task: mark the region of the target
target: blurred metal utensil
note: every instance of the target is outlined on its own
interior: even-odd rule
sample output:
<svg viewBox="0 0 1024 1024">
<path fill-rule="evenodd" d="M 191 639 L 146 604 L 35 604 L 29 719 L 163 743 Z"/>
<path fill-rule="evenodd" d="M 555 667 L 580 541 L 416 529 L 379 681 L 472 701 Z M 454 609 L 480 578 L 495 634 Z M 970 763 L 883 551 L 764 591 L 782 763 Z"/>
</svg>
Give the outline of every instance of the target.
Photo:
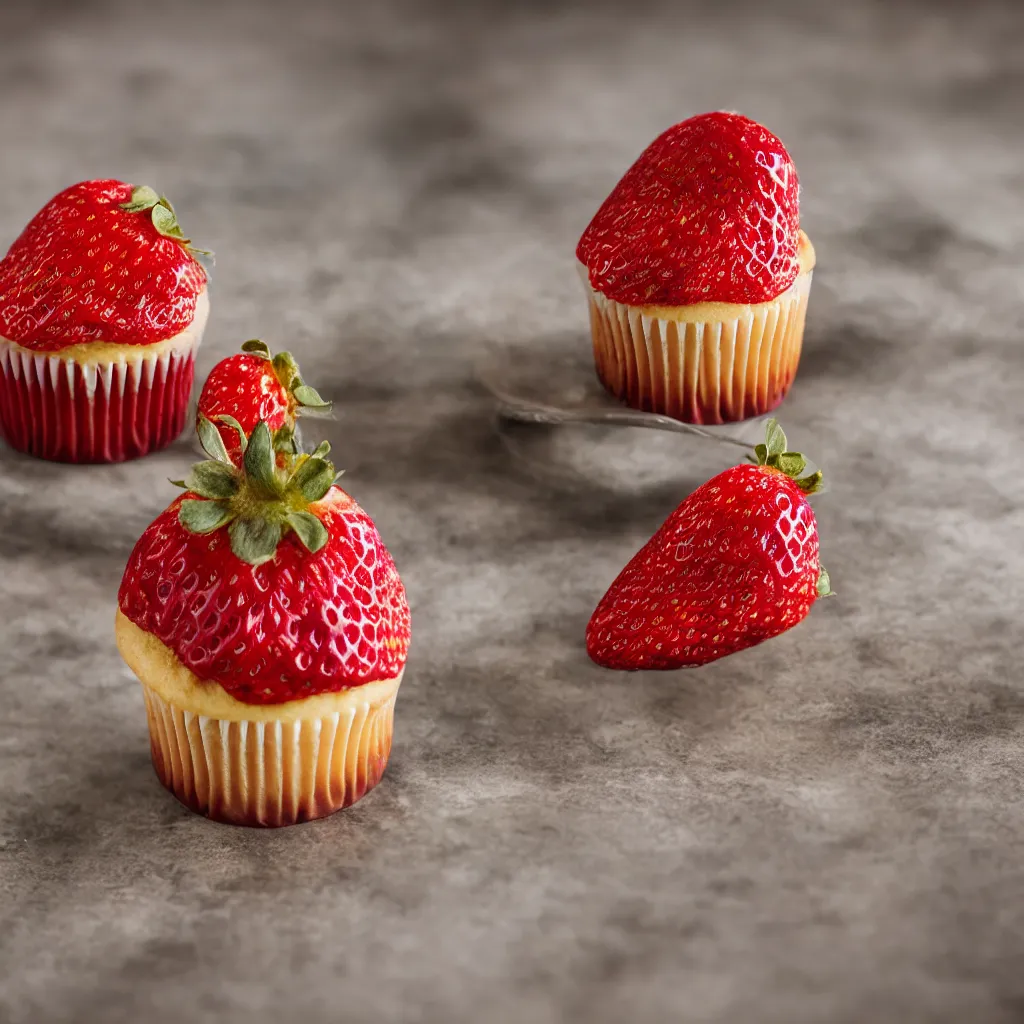
<svg viewBox="0 0 1024 1024">
<path fill-rule="evenodd" d="M 691 435 L 705 439 L 734 445 L 750 450 L 753 446 L 748 442 L 723 434 L 715 434 L 696 426 L 661 415 L 627 408 L 602 410 L 583 408 L 558 408 L 513 395 L 496 388 L 488 387 L 492 394 L 498 401 L 498 413 L 502 418 L 520 422 L 557 425 L 574 423 L 649 428 Z"/>
<path fill-rule="evenodd" d="M 664 415 L 632 409 L 621 405 L 601 388 L 594 376 L 593 368 L 578 360 L 556 359 L 545 365 L 539 379 L 536 371 L 527 370 L 524 378 L 523 366 L 531 367 L 532 359 L 516 360 L 510 352 L 492 353 L 492 358 L 477 368 L 476 377 L 497 402 L 497 414 L 503 419 L 517 422 L 551 425 L 584 424 L 646 428 L 684 434 L 752 450 L 754 444 L 734 435 L 736 430 L 761 432 L 760 419 L 708 428 L 683 422 Z"/>
</svg>

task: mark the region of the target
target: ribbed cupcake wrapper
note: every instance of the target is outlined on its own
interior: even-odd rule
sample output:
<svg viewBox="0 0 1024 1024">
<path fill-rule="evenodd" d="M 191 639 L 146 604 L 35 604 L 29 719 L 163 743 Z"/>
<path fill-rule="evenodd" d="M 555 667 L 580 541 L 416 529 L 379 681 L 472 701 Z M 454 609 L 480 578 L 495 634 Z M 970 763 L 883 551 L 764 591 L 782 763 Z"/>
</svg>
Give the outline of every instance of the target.
<svg viewBox="0 0 1024 1024">
<path fill-rule="evenodd" d="M 150 733 L 153 764 L 162 783 L 187 807 L 214 820 L 241 825 L 278 827 L 323 817 L 356 802 L 378 783 L 386 768 L 392 742 L 394 706 L 398 686 L 385 701 L 351 700 L 344 710 L 319 717 L 289 721 L 232 721 L 209 718 L 178 708 L 143 683 Z"/>
<path fill-rule="evenodd" d="M 812 272 L 801 273 L 789 289 L 773 301 L 754 307 L 754 312 L 733 319 L 702 321 L 669 320 L 643 315 L 638 309 L 613 301 L 592 288 L 584 269 L 580 268 L 589 299 L 592 336 L 597 374 L 608 391 L 631 407 L 658 413 L 693 424 L 717 424 L 737 421 L 769 413 L 783 400 L 795 377 L 801 349 Z"/>
<path fill-rule="evenodd" d="M 7 442 L 17 450 L 48 460 L 77 463 L 109 463 L 136 458 L 168 445 L 180 435 L 184 427 L 193 382 L 195 348 L 140 355 L 120 361 L 88 365 L 54 355 L 37 354 L 7 340 L 0 340 L 0 431 Z"/>
</svg>

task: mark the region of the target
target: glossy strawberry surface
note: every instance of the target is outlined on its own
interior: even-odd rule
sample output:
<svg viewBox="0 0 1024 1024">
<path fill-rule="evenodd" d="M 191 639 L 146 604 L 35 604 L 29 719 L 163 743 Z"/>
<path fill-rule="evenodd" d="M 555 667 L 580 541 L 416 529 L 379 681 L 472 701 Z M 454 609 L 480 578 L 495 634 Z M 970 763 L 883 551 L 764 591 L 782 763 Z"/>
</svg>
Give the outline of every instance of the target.
<svg viewBox="0 0 1024 1024">
<path fill-rule="evenodd" d="M 278 378 L 272 360 L 250 353 L 238 353 L 224 359 L 213 368 L 203 387 L 198 404 L 198 412 L 216 423 L 229 454 L 236 459 L 240 451 L 240 441 L 236 430 L 218 421 L 218 417 L 228 414 L 237 420 L 248 435 L 259 421 L 266 422 L 271 431 L 278 430 L 294 418 L 293 403 L 287 389 Z"/>
<path fill-rule="evenodd" d="M 175 500 L 145 531 L 131 554 L 119 592 L 119 608 L 136 625 L 159 638 L 197 677 L 219 683 L 234 698 L 252 704 L 271 704 L 354 687 L 375 680 L 395 678 L 404 666 L 410 638 L 410 617 L 405 592 L 392 559 L 369 516 L 342 489 L 335 487 L 310 509 L 327 529 L 329 540 L 315 555 L 307 551 L 293 534 L 286 534 L 272 559 L 257 567 L 234 556 L 226 528 L 206 535 L 188 532 L 179 522 L 179 506 L 191 494 Z"/>
<path fill-rule="evenodd" d="M 781 140 L 756 122 L 735 113 L 716 112 L 695 116 L 668 129 L 645 150 L 608 196 L 579 240 L 576 257 L 588 268 L 591 285 L 611 299 L 629 305 L 686 305 L 706 301 L 757 303 L 774 299 L 793 283 L 798 273 L 799 224 L 797 172 Z"/>
<path fill-rule="evenodd" d="M 133 186 L 116 180 L 108 179 L 77 183 L 50 200 L 22 232 L 0 264 L 0 335 L 32 350 L 55 352 L 72 345 L 98 340 L 125 345 L 146 345 L 163 341 L 183 331 L 195 319 L 196 301 L 206 283 L 206 273 L 180 240 L 161 234 L 153 224 L 149 211 L 131 212 L 119 208 L 132 197 Z"/>
<path fill-rule="evenodd" d="M 668 669 L 702 665 L 773 637 L 802 621 L 815 601 L 821 572 L 817 525 L 806 495 L 792 478 L 769 466 L 740 465 L 723 472 L 697 489 L 683 502 L 621 572 L 599 604 L 587 626 L 587 651 L 598 664 L 615 669 Z"/>
</svg>

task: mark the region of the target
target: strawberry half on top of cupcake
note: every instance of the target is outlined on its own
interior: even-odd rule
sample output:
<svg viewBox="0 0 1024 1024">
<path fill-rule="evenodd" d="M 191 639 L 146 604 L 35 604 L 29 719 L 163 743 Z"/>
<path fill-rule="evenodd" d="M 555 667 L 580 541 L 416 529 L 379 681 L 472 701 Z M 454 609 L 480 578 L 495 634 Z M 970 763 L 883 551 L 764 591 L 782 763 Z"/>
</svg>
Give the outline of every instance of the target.
<svg viewBox="0 0 1024 1024">
<path fill-rule="evenodd" d="M 297 421 L 299 416 L 313 417 L 329 415 L 333 404 L 324 400 L 315 389 L 303 381 L 297 361 L 288 351 L 273 355 L 266 343 L 253 338 L 242 345 L 242 351 L 222 360 L 213 368 L 204 385 L 198 402 L 197 423 L 204 417 L 216 424 L 224 444 L 234 462 L 241 456 L 239 427 L 243 436 L 251 433 L 257 422 L 265 422 L 272 433 L 275 452 L 298 454 Z"/>
<path fill-rule="evenodd" d="M 208 254 L 191 246 L 169 201 L 150 188 L 104 178 L 75 184 L 51 199 L 24 229 L 0 264 L 0 433 L 14 449 L 49 460 L 84 463 L 115 462 L 140 457 L 173 441 L 184 429 L 194 372 L 194 361 L 209 311 L 206 272 L 195 256 Z"/>
<path fill-rule="evenodd" d="M 261 421 L 241 443 L 241 464 L 233 464 L 216 427 L 203 417 L 199 433 L 210 460 L 196 465 L 182 485 L 187 489 L 145 531 L 130 556 L 119 591 L 116 632 L 119 650 L 142 684 L 147 707 L 154 767 L 165 786 L 189 807 L 216 820 L 247 825 L 280 826 L 324 816 L 360 799 L 382 777 L 391 748 L 394 704 L 404 670 L 410 637 L 409 606 L 396 567 L 371 518 L 337 484 L 327 444 L 277 464 L 268 425 Z"/>
<path fill-rule="evenodd" d="M 809 240 L 799 227 L 797 170 L 781 141 L 764 127 L 737 113 L 715 112 L 695 116 L 668 129 L 648 146 L 603 203 L 581 237 L 576 253 L 589 302 L 592 337 L 597 374 L 608 391 L 628 405 L 696 424 L 720 424 L 766 414 L 781 402 L 792 384 L 799 359 L 815 255 Z"/>
</svg>

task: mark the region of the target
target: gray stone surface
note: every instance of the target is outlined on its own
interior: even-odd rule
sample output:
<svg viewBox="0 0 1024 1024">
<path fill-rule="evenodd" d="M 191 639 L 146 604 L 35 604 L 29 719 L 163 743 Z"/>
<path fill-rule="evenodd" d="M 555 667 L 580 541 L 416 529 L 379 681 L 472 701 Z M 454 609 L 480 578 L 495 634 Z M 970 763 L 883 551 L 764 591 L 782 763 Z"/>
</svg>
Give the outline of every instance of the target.
<svg viewBox="0 0 1024 1024">
<path fill-rule="evenodd" d="M 342 412 L 328 430 L 352 491 L 375 518 L 405 577 L 413 607 L 414 645 L 399 702 L 394 756 L 383 784 L 358 806 L 324 821 L 274 833 L 231 829 L 192 816 L 159 787 L 150 767 L 141 693 L 112 645 L 116 585 L 134 539 L 165 504 L 190 453 L 187 442 L 138 464 L 93 469 L 46 465 L 0 451 L 0 1019 L 6 1022 L 624 1022 L 1003 1024 L 1024 1019 L 1024 806 L 1021 801 L 1024 359 L 1020 274 L 1024 245 L 1024 21 L 1019 4 L 717 4 L 701 14 L 677 4 L 262 4 L 3 4 L 0 16 L 0 236 L 5 246 L 46 198 L 73 180 L 105 174 L 158 185 L 175 199 L 187 229 L 219 253 L 203 371 L 247 336 L 290 347 Z M 488 344 L 540 362 L 586 345 L 586 315 L 571 257 L 580 230 L 629 161 L 664 126 L 710 107 L 743 109 L 786 140 L 803 179 L 803 222 L 819 253 L 802 369 L 782 416 L 792 438 L 826 468 L 832 491 L 817 501 L 825 559 L 839 595 L 787 636 L 694 673 L 616 675 L 591 665 L 581 643 L 588 614 L 616 572 L 693 485 L 728 464 L 727 449 L 646 431 L 497 431 L 471 367 Z"/>
</svg>

